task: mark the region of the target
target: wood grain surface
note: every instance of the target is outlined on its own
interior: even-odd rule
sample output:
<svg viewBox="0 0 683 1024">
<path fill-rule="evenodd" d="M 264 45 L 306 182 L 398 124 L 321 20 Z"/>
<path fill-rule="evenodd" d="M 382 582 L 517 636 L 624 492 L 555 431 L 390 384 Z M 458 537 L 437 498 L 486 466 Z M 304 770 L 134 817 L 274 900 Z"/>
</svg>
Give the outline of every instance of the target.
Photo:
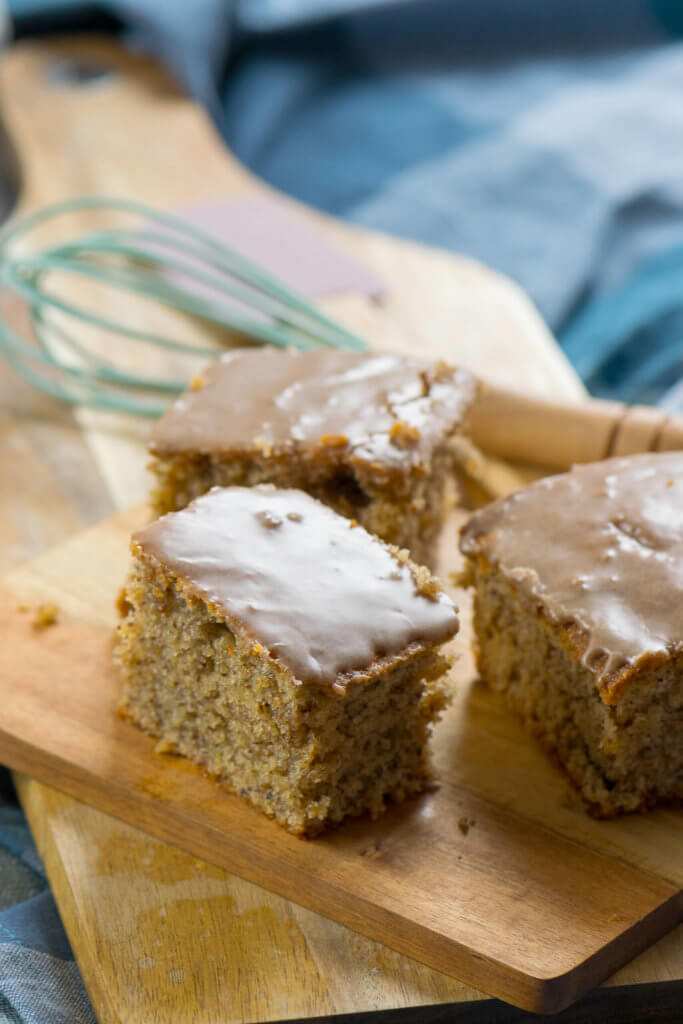
<svg viewBox="0 0 683 1024">
<path fill-rule="evenodd" d="M 98 1017 L 101 1021 L 269 1021 L 415 1007 L 415 1020 L 427 1020 L 427 1006 L 441 1019 L 512 1020 L 503 1007 L 457 981 L 128 826 L 27 777 L 18 778 L 20 792 Z M 21 154 L 24 174 L 23 209 L 82 192 L 109 192 L 172 207 L 202 197 L 261 193 L 263 187 L 226 154 L 203 115 L 150 63 L 128 56 L 110 42 L 90 39 L 16 45 L 0 65 L 0 93 L 10 129 Z M 529 303 L 515 285 L 471 261 L 335 223 L 285 201 L 383 277 L 389 291 L 382 307 L 350 294 L 325 302 L 326 309 L 384 347 L 439 352 L 469 364 L 497 384 L 567 401 L 581 399 L 582 388 Z M 68 410 L 34 391 L 0 365 L 0 567 L 7 570 L 145 493 L 143 424 Z M 604 1019 L 634 1019 L 646 1000 L 652 1016 L 673 1006 L 683 972 L 683 932 L 680 928 L 618 973 L 600 1004 Z M 80 60 L 105 66 L 111 74 L 86 86 L 71 85 L 54 70 Z M 501 464 L 491 467 L 495 487 L 504 490 L 520 481 L 519 473 Z"/>
</svg>

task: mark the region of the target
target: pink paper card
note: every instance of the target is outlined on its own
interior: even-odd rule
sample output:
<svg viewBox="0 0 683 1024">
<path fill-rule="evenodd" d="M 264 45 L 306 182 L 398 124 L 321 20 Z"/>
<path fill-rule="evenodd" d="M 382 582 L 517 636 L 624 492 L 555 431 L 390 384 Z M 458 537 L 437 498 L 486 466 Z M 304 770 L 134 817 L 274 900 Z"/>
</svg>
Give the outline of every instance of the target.
<svg viewBox="0 0 683 1024">
<path fill-rule="evenodd" d="M 308 298 L 315 298 L 344 293 L 356 293 L 375 299 L 383 294 L 385 287 L 380 278 L 330 240 L 308 220 L 274 199 L 251 196 L 237 197 L 224 200 L 219 199 L 181 209 L 177 212 L 184 219 L 214 236 L 279 279 L 284 284 Z"/>
</svg>

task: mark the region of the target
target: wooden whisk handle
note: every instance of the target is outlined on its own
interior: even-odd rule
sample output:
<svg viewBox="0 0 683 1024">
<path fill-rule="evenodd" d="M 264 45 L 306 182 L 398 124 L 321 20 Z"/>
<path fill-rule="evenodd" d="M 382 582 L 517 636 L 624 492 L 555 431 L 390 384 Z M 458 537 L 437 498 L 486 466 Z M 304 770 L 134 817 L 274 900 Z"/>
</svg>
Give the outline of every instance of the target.
<svg viewBox="0 0 683 1024">
<path fill-rule="evenodd" d="M 653 451 L 683 449 L 683 416 L 668 415 L 655 407 L 631 406 L 616 402 L 593 399 L 578 403 L 554 402 L 505 390 L 494 386 L 485 386 L 471 414 L 470 433 L 475 444 L 485 452 L 499 457 L 563 470 L 575 463 L 595 461 L 611 456 Z"/>
</svg>

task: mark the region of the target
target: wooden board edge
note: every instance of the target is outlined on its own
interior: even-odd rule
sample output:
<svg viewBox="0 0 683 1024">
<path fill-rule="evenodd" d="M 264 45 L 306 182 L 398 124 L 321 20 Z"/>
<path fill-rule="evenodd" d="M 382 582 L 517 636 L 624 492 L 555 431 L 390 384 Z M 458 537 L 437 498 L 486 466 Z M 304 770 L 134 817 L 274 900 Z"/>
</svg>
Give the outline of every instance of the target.
<svg viewBox="0 0 683 1024">
<path fill-rule="evenodd" d="M 568 1008 L 588 992 L 595 988 L 627 963 L 683 922 L 683 890 L 673 891 L 669 898 L 581 964 L 567 972 L 556 976 L 537 980 L 540 998 L 538 1004 L 531 1012 L 546 1014 L 556 1014 Z"/>
<path fill-rule="evenodd" d="M 296 879 L 289 879 L 287 873 L 276 875 L 255 860 L 253 848 L 222 845 L 227 857 L 216 862 L 214 845 L 203 840 L 207 822 L 197 822 L 203 826 L 188 831 L 187 851 L 318 913 L 433 968 L 453 976 L 474 988 L 533 1013 L 558 1013 L 683 921 L 683 894 L 672 888 L 668 897 L 649 914 L 577 966 L 555 977 L 536 977 L 482 955 L 413 922 L 409 935 L 400 916 L 366 902 L 360 896 L 352 906 L 344 889 L 337 890 L 328 878 L 325 885 L 316 886 L 316 879 L 311 875 L 307 892 Z M 148 795 L 139 795 L 131 802 L 127 791 L 114 783 L 108 794 L 86 772 L 74 776 L 67 761 L 6 734 L 0 726 L 0 745 L 4 761 L 14 772 L 25 773 L 54 787 L 56 767 L 62 784 L 56 788 L 174 846 L 177 838 L 169 826 L 167 805 Z M 129 812 L 122 816 L 122 806 Z"/>
<path fill-rule="evenodd" d="M 100 1024 L 122 1024 L 122 1017 L 111 1007 L 106 988 L 102 988 L 97 968 L 98 960 L 90 938 L 83 930 L 76 899 L 54 841 L 54 834 L 49 826 L 51 811 L 47 805 L 53 797 L 62 798 L 62 794 L 51 786 L 38 782 L 24 774 L 14 773 L 14 779 L 18 795 L 32 829 L 51 884 L 59 893 L 55 898 L 87 990 L 98 1009 Z M 637 984 L 629 984 L 597 989 L 583 996 L 580 1001 L 559 1015 L 557 1024 L 585 1024 L 588 1011 L 605 1024 L 639 1024 L 648 1012 L 653 1021 L 670 1024 L 683 1003 L 683 980 Z M 409 1006 L 392 1009 L 366 1010 L 328 1014 L 311 1019 L 311 1024 L 446 1024 L 519 1024 L 519 1014 L 516 1008 L 492 997 L 464 1003 L 452 1002 Z M 286 1018 L 271 1024 L 292 1024 L 292 1018 Z M 658 1012 L 652 1016 L 655 1004 Z"/>
</svg>

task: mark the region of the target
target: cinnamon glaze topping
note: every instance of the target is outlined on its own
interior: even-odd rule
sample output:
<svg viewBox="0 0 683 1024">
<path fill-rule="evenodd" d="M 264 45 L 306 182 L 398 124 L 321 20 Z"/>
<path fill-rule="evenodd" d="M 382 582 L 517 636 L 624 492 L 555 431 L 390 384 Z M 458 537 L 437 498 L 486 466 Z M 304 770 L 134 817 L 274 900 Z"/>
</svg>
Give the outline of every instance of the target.
<svg viewBox="0 0 683 1024">
<path fill-rule="evenodd" d="M 404 656 L 412 646 L 444 642 L 458 631 L 456 608 L 444 593 L 422 594 L 411 570 L 370 534 L 301 491 L 264 486 L 215 488 L 179 512 L 166 515 L 133 535 L 133 552 L 152 559 L 179 582 L 183 591 L 194 594 L 291 672 L 298 680 L 331 685 L 342 692 L 346 682 L 368 673 L 376 660 Z"/>
<path fill-rule="evenodd" d="M 202 387 L 186 392 L 156 425 L 150 447 L 158 455 L 190 450 L 206 454 L 223 454 L 250 451 L 256 447 L 270 454 L 295 450 L 345 452 L 350 462 L 380 464 L 392 470 L 407 471 L 428 464 L 434 447 L 461 423 L 475 394 L 476 382 L 469 372 L 396 355 L 373 355 L 323 350 L 300 352 L 264 349 L 238 349 L 227 353 L 207 369 Z"/>
</svg>

